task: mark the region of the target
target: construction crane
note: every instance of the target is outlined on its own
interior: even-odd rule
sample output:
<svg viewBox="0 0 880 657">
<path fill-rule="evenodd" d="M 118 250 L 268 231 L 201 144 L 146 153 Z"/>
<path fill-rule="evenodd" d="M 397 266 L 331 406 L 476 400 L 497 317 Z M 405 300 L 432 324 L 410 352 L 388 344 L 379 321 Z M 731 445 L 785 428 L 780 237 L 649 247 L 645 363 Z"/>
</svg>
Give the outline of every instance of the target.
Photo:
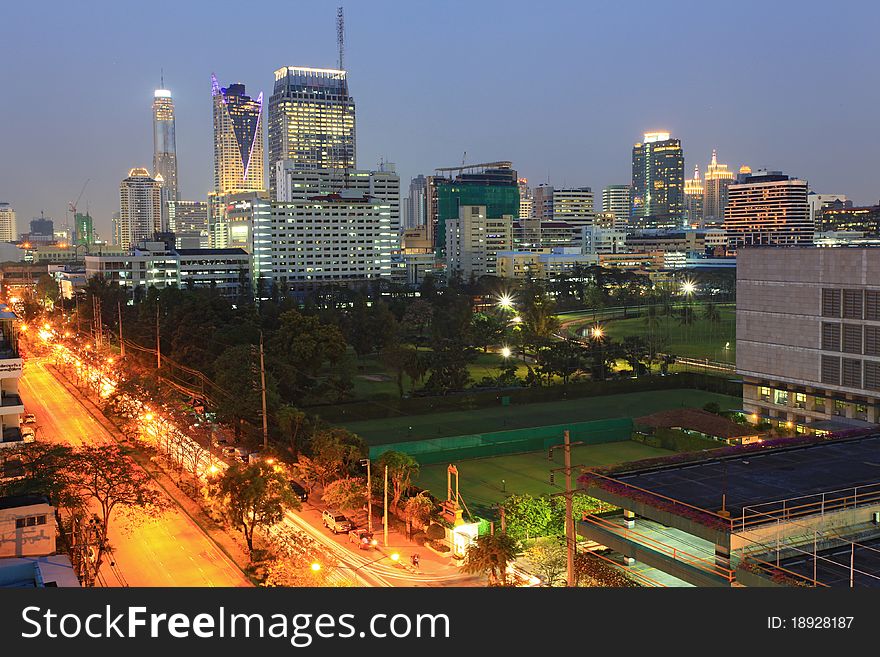
<svg viewBox="0 0 880 657">
<path fill-rule="evenodd" d="M 79 202 L 82 197 L 87 185 L 90 180 L 88 177 L 83 185 L 75 202 L 68 202 L 68 209 L 71 214 L 72 221 L 71 238 L 71 243 L 75 245 L 77 241 L 76 218 L 77 207 Z"/>
</svg>

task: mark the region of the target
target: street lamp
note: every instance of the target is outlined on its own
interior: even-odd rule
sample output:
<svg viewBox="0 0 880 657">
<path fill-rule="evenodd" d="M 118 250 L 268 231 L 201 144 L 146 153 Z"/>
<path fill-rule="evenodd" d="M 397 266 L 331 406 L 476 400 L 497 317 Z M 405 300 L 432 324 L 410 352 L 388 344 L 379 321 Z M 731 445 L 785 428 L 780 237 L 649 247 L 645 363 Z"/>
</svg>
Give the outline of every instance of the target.
<svg viewBox="0 0 880 657">
<path fill-rule="evenodd" d="M 689 280 L 684 280 L 681 286 L 681 293 L 687 297 L 691 296 L 695 293 L 696 289 L 696 285 L 693 281 Z"/>
<path fill-rule="evenodd" d="M 513 307 L 513 297 L 508 293 L 502 293 L 498 298 L 498 306 L 503 309 L 507 310 L 511 310 Z"/>
<path fill-rule="evenodd" d="M 501 355 L 506 359 L 510 358 L 512 354 L 511 350 L 508 346 L 504 346 L 501 350 Z"/>
<path fill-rule="evenodd" d="M 367 499 L 368 521 L 368 531 L 372 534 L 372 500 L 370 458 L 365 458 L 360 461 L 360 465 L 366 466 L 367 472 Z"/>
</svg>

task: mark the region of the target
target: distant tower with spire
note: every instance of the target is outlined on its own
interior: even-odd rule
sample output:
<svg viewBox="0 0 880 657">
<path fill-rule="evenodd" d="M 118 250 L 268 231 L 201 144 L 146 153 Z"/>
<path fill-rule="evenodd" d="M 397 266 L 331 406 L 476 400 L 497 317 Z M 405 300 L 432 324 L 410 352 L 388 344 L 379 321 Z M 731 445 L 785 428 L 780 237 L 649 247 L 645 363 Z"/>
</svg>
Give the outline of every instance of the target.
<svg viewBox="0 0 880 657">
<path fill-rule="evenodd" d="M 153 162 L 153 178 L 162 181 L 161 200 L 162 230 L 168 229 L 168 202 L 180 200 L 177 160 L 176 151 L 176 135 L 174 105 L 170 90 L 164 89 L 164 71 L 160 71 L 160 88 L 155 90 L 152 108 L 153 118 L 153 143 L 154 147 Z"/>
<path fill-rule="evenodd" d="M 701 227 L 703 223 L 703 211 L 704 187 L 703 182 L 700 177 L 699 167 L 695 165 L 693 179 L 685 179 L 684 186 L 685 220 L 688 225 L 693 228 Z"/>
<path fill-rule="evenodd" d="M 704 183 L 703 211 L 704 225 L 719 226 L 724 222 L 724 211 L 727 205 L 728 193 L 728 188 L 735 180 L 735 173 L 728 170 L 727 164 L 719 164 L 717 160 L 717 151 L 713 149 L 710 163 L 707 168 Z"/>
</svg>

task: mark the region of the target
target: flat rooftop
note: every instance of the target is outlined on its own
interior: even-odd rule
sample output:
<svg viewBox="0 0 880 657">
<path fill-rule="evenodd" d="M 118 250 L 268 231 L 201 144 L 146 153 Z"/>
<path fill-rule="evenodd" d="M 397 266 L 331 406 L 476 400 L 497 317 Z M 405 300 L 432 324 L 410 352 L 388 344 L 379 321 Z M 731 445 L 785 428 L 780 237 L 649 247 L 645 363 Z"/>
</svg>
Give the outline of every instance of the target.
<svg viewBox="0 0 880 657">
<path fill-rule="evenodd" d="M 778 566 L 812 581 L 815 572 L 817 582 L 830 587 L 850 587 L 850 578 L 852 573 L 852 586 L 857 587 L 865 587 L 880 588 L 880 536 L 867 540 L 862 540 L 854 544 L 847 542 L 837 547 L 817 551 L 816 559 L 811 552 L 781 559 Z M 809 545 L 803 549 L 809 552 Z"/>
<path fill-rule="evenodd" d="M 746 515 L 757 512 L 768 513 L 782 508 L 781 500 L 801 499 L 788 504 L 807 505 L 821 502 L 823 493 L 880 483 L 880 433 L 867 436 L 828 440 L 811 444 L 758 449 L 742 448 L 744 453 L 679 464 L 662 465 L 608 475 L 610 480 L 711 512 L 717 512 L 722 507 L 722 494 L 726 498 L 725 507 L 735 520 L 747 508 Z M 879 484 L 868 491 L 876 495 L 880 490 Z M 617 491 L 626 496 L 626 489 Z"/>
</svg>

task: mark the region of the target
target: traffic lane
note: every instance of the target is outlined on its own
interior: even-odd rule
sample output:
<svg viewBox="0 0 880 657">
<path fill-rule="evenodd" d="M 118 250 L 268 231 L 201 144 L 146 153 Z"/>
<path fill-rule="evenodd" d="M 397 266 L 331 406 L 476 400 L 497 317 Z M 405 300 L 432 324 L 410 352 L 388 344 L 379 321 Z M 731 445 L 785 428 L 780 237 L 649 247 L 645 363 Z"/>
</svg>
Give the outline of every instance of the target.
<svg viewBox="0 0 880 657">
<path fill-rule="evenodd" d="M 198 526 L 174 504 L 156 518 L 150 518 L 141 510 L 119 510 L 110 525 L 109 537 L 114 549 L 113 558 L 129 586 L 251 586 L 238 568 L 234 566 L 204 534 Z M 37 422 L 45 428 L 41 432 L 47 441 L 71 444 L 75 446 L 109 444 L 115 442 L 103 427 L 40 362 L 30 361 L 20 388 L 26 408 L 37 415 Z M 112 582 L 117 578 L 105 572 L 105 578 Z"/>
</svg>

